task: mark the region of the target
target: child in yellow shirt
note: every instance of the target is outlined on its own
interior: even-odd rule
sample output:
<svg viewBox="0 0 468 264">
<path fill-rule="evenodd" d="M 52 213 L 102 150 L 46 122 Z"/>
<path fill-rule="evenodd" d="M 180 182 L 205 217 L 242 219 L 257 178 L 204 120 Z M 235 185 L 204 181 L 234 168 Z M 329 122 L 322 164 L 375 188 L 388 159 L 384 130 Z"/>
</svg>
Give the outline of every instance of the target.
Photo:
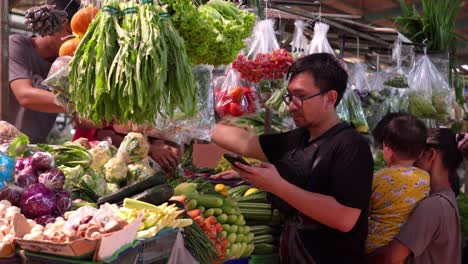
<svg viewBox="0 0 468 264">
<path fill-rule="evenodd" d="M 368 235 L 366 243 L 366 254 L 371 253 L 378 248 L 387 245 L 399 232 L 400 228 L 407 220 L 412 210 L 418 202 L 429 195 L 430 187 L 430 177 L 428 173 L 418 168 L 414 167 L 414 164 L 424 150 L 427 136 L 427 129 L 423 123 L 415 117 L 408 115 L 393 117 L 385 126 L 382 131 L 383 151 L 384 159 L 388 167 L 379 171 L 374 174 L 372 191 L 369 214 L 369 222 Z"/>
</svg>

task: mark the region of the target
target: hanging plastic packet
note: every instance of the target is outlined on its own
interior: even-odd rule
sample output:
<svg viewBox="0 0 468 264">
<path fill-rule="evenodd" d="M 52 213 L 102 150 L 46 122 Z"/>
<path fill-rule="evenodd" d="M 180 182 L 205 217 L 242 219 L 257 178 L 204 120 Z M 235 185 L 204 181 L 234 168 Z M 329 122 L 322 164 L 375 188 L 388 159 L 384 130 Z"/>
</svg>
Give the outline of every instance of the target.
<svg viewBox="0 0 468 264">
<path fill-rule="evenodd" d="M 55 95 L 55 102 L 60 105 L 67 109 L 69 113 L 75 112 L 75 105 L 71 101 L 70 97 L 68 77 L 71 69 L 70 64 L 72 57 L 68 56 L 64 56 L 56 59 L 52 65 L 47 77 L 42 83 L 42 84 L 50 88 Z"/>
<path fill-rule="evenodd" d="M 409 74 L 408 80 L 410 89 L 409 100 L 409 112 L 414 115 L 420 118 L 435 119 L 442 121 L 446 120 L 450 114 L 451 99 L 449 87 L 439 72 L 432 63 L 428 56 L 424 54 L 418 61 Z"/>
<path fill-rule="evenodd" d="M 284 103 L 283 97 L 287 92 L 287 82 L 284 82 L 282 88 L 275 90 L 265 104 L 268 107 L 273 110 L 277 112 L 277 113 L 280 117 L 284 117 L 288 116 L 290 112 L 289 107 L 285 102 Z"/>
<path fill-rule="evenodd" d="M 403 62 L 403 51 L 402 36 L 399 34 L 394 44 L 392 51 L 392 62 L 396 63 L 396 67 L 389 73 L 385 82 L 384 85 L 395 88 L 408 88 L 407 75 L 402 66 Z"/>
<path fill-rule="evenodd" d="M 209 65 L 196 65 L 193 70 L 195 79 L 197 83 L 197 98 L 199 98 L 197 104 L 197 112 L 194 117 L 187 118 L 179 111 L 174 116 L 174 118 L 168 120 L 160 117 L 156 118 L 154 128 L 145 132 L 147 135 L 165 139 L 180 144 L 190 142 L 193 138 L 200 140 L 207 141 L 211 141 L 211 131 L 215 123 L 214 104 L 212 77 L 213 66 Z"/>
<path fill-rule="evenodd" d="M 239 117 L 248 114 L 256 114 L 260 108 L 259 103 L 259 98 L 255 87 L 251 84 L 245 81 L 241 80 L 240 75 L 234 68 L 228 68 L 226 77 L 223 84 L 220 89 L 215 91 L 215 105 L 217 114 L 222 118 L 227 117 Z"/>
<path fill-rule="evenodd" d="M 306 54 L 325 53 L 334 54 L 332 55 L 336 56 L 331 46 L 328 41 L 327 36 L 328 31 L 329 29 L 329 25 L 320 22 L 316 22 L 314 28 L 314 34 L 313 38 L 308 46 L 307 51 L 306 49 Z"/>
<path fill-rule="evenodd" d="M 249 47 L 247 56 L 240 54 L 231 66 L 238 71 L 242 79 L 250 82 L 257 83 L 262 80 L 275 80 L 284 78 L 287 71 L 294 61 L 291 55 L 284 49 L 280 49 L 274 30 L 274 20 L 263 20 L 257 22 L 254 29 L 251 37 L 252 41 L 250 47 Z"/>
<path fill-rule="evenodd" d="M 367 74 L 367 66 L 364 64 L 357 64 L 354 68 L 354 72 L 352 80 L 355 86 L 355 92 L 359 97 L 361 101 L 362 107 L 364 111 L 369 128 L 372 130 L 383 117 L 388 113 L 389 109 L 389 102 L 390 90 L 385 89 L 381 86 L 371 86 L 368 79 Z"/>
<path fill-rule="evenodd" d="M 352 123 L 355 127 L 358 132 L 365 133 L 369 132 L 369 127 L 367 123 L 363 108 L 362 107 L 360 99 L 356 93 L 352 89 L 348 87 L 345 92 L 344 98 L 345 96 L 346 100 L 345 100 L 349 113 L 350 119 L 350 123 Z"/>
<path fill-rule="evenodd" d="M 307 25 L 304 21 L 300 20 L 296 20 L 294 23 L 295 27 L 291 43 L 290 43 L 292 51 L 292 55 L 294 59 L 297 59 L 303 56 L 304 56 L 306 50 L 308 46 L 308 42 L 309 42 L 304 33 L 305 28 Z"/>
<path fill-rule="evenodd" d="M 342 98 L 340 102 L 336 108 L 336 111 L 340 120 L 341 120 L 348 123 L 350 122 L 350 115 L 347 102 L 347 97 L 346 99 L 347 94 L 345 93 Z"/>
</svg>

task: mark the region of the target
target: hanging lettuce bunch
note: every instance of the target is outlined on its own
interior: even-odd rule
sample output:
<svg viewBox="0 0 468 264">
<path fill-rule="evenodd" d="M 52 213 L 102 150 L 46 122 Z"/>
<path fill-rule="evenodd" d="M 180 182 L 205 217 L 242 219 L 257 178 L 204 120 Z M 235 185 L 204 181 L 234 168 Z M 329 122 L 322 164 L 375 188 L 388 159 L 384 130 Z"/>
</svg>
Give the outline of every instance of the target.
<svg viewBox="0 0 468 264">
<path fill-rule="evenodd" d="M 188 54 L 192 64 L 205 64 L 218 65 L 231 63 L 236 57 L 238 53 L 244 46 L 244 40 L 251 34 L 255 20 L 255 14 L 240 9 L 230 2 L 223 0 L 210 0 L 208 3 L 197 8 L 190 0 L 168 0 L 164 2 L 168 4 L 174 25 L 184 39 Z"/>
</svg>

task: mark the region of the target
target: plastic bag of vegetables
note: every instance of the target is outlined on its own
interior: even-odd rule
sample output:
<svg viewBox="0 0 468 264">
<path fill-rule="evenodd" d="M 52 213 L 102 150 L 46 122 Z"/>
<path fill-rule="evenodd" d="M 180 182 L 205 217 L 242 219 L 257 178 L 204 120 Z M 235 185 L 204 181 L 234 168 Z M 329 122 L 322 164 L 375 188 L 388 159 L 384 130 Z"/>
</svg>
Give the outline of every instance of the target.
<svg viewBox="0 0 468 264">
<path fill-rule="evenodd" d="M 117 154 L 119 160 L 125 160 L 125 154 L 128 154 L 129 160 L 131 162 L 135 162 L 140 161 L 148 156 L 149 150 L 149 145 L 146 136 L 140 133 L 131 132 L 126 135 L 121 144 L 118 150 Z M 112 163 L 116 162 L 115 159 Z M 107 162 L 109 163 L 112 159 Z M 125 172 L 126 174 L 126 169 Z"/>
<path fill-rule="evenodd" d="M 194 138 L 200 140 L 207 141 L 211 141 L 211 132 L 215 122 L 214 99 L 213 95 L 212 72 L 214 67 L 210 65 L 198 65 L 194 67 L 193 71 L 197 85 L 197 97 L 198 99 L 195 117 L 188 117 L 179 111 L 172 119 L 165 119 L 158 117 L 155 121 L 155 128 L 145 132 L 146 135 L 165 139 L 179 144 L 188 143 Z"/>
<path fill-rule="evenodd" d="M 350 88 L 348 88 L 345 92 L 345 93 L 342 100 L 345 102 L 348 109 L 350 118 L 350 122 L 355 126 L 356 130 L 362 133 L 366 133 L 370 130 L 369 129 L 365 116 L 360 100 L 356 93 Z"/>
<path fill-rule="evenodd" d="M 252 84 L 241 80 L 239 73 L 234 68 L 228 68 L 225 80 L 220 89 L 215 90 L 216 113 L 222 118 L 227 116 L 234 117 L 239 117 L 248 114 L 256 114 L 259 108 L 259 101 L 257 92 Z"/>
<path fill-rule="evenodd" d="M 297 59 L 303 56 L 308 46 L 308 40 L 306 36 L 304 35 L 304 31 L 307 25 L 303 20 L 296 20 L 294 23 L 295 27 L 291 43 L 290 43 L 292 51 L 292 56 L 296 59 Z"/>
<path fill-rule="evenodd" d="M 266 20 L 258 21 L 255 26 L 251 38 L 251 42 L 249 46 L 247 56 L 239 55 L 236 60 L 232 63 L 232 67 L 239 72 L 242 79 L 251 82 L 256 83 L 262 80 L 272 80 L 283 79 L 287 71 L 293 62 L 292 56 L 284 49 L 280 49 L 274 30 L 274 21 L 268 19 Z"/>
<path fill-rule="evenodd" d="M 409 97 L 409 109 L 410 113 L 418 117 L 443 121 L 447 120 L 450 115 L 450 109 L 452 100 L 449 87 L 438 70 L 427 55 L 423 55 L 418 61 L 409 74 L 409 84 L 411 91 Z"/>
</svg>

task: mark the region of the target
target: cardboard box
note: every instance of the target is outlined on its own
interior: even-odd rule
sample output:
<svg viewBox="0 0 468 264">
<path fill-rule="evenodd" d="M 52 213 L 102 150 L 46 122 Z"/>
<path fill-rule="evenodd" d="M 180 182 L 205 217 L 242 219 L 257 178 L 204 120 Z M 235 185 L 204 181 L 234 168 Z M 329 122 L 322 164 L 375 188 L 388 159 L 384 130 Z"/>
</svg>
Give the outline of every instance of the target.
<svg viewBox="0 0 468 264">
<path fill-rule="evenodd" d="M 88 257 L 96 261 L 101 261 L 113 255 L 119 249 L 135 240 L 137 232 L 142 220 L 141 217 L 128 224 L 124 229 L 108 234 L 103 235 L 101 239 L 96 240 L 86 239 L 79 239 L 71 242 L 63 243 L 56 243 L 48 241 L 25 240 L 21 238 L 30 232 L 31 229 L 24 216 L 20 214 L 14 219 L 14 225 L 17 237 L 15 241 L 22 249 L 33 252 L 37 252 L 76 258 L 84 258 Z"/>
</svg>

